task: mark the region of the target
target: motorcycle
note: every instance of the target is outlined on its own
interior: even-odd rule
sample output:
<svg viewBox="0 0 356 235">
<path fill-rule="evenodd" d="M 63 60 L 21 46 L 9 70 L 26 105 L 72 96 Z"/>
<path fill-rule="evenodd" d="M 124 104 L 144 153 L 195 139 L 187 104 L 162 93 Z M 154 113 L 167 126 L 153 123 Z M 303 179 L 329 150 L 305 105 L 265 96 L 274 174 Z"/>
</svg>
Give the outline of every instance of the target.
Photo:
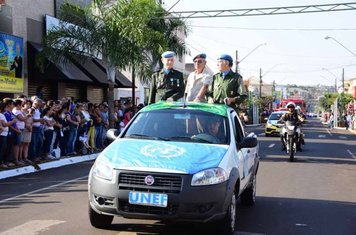
<svg viewBox="0 0 356 235">
<path fill-rule="evenodd" d="M 294 162 L 294 156 L 297 150 L 297 145 L 299 148 L 303 141 L 302 136 L 301 130 L 295 121 L 286 121 L 283 126 L 281 130 L 282 140 L 284 144 L 286 150 L 289 154 L 290 162 Z"/>
</svg>

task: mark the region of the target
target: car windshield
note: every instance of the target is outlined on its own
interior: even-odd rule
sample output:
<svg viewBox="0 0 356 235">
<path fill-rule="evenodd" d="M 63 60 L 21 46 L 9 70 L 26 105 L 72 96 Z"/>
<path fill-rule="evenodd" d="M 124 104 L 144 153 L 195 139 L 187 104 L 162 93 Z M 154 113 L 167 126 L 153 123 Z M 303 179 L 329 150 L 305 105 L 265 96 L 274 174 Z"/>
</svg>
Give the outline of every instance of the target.
<svg viewBox="0 0 356 235">
<path fill-rule="evenodd" d="M 122 136 L 124 138 L 151 139 L 156 140 L 175 141 L 208 143 L 221 144 L 228 144 L 228 135 L 227 118 L 222 116 L 201 110 L 181 109 L 161 109 L 151 111 L 138 113 L 133 121 Z"/>
<path fill-rule="evenodd" d="M 269 118 L 269 120 L 279 120 L 280 118 L 283 114 L 284 113 L 272 113 Z"/>
</svg>

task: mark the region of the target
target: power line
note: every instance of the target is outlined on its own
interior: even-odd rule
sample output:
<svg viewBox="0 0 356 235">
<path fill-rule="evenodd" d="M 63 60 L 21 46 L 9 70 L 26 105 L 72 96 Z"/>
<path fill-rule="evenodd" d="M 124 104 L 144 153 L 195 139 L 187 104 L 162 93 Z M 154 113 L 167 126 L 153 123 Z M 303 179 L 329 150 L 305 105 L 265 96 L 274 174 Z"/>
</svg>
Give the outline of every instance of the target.
<svg viewBox="0 0 356 235">
<path fill-rule="evenodd" d="M 230 26 L 232 27 L 226 26 L 214 26 L 194 25 L 188 25 L 191 27 L 200 28 L 204 28 L 223 29 L 229 29 L 236 30 L 234 29 L 243 30 L 263 31 L 355 31 L 356 29 L 356 28 L 322 28 L 324 29 L 312 28 L 308 29 L 304 28 L 294 28 L 296 29 L 288 28 L 252 28 L 236 27 Z"/>
<path fill-rule="evenodd" d="M 347 3 L 328 4 L 312 5 L 293 6 L 287 7 L 273 7 L 261 8 L 239 9 L 213 10 L 193 11 L 184 11 L 168 12 L 164 18 L 168 19 L 179 18 L 200 18 L 223 17 L 228 17 L 251 16 L 281 15 L 290 14 L 310 13 L 327 12 L 339 11 L 356 10 L 356 2 L 351 2 Z"/>
</svg>

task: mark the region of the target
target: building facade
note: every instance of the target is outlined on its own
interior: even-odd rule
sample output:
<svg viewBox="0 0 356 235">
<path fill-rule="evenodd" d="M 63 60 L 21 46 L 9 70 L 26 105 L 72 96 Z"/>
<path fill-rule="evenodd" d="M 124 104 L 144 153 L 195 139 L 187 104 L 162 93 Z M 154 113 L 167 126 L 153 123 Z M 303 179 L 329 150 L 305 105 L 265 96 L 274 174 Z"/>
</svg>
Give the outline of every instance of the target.
<svg viewBox="0 0 356 235">
<path fill-rule="evenodd" d="M 1 82 L 0 85 L 0 98 L 9 97 L 16 97 L 21 94 L 29 96 L 36 95 L 36 91 L 41 89 L 43 94 L 43 99 L 58 99 L 62 97 L 73 97 L 78 100 L 88 100 L 94 103 L 99 103 L 105 101 L 107 96 L 108 84 L 105 67 L 99 60 L 89 58 L 83 63 L 75 60 L 67 65 L 60 65 L 49 62 L 47 67 L 43 73 L 36 67 L 35 62 L 36 54 L 42 50 L 41 41 L 46 32 L 46 20 L 54 18 L 55 20 L 60 7 L 65 1 L 63 0 L 35 0 L 31 1 L 23 0 L 6 0 L 1 7 L 0 14 L 0 34 L 5 35 L 4 37 L 14 37 L 22 39 L 23 43 L 22 47 L 23 57 L 22 77 L 23 81 L 22 92 L 14 92 L 9 89 L 1 89 Z M 116 79 L 116 87 L 131 87 L 131 82 L 121 73 L 117 70 Z M 84 6 L 90 3 L 90 0 L 72 0 L 74 2 Z M 5 65 L 2 75 L 7 76 Z M 7 58 L 9 64 L 11 63 L 10 58 Z"/>
</svg>

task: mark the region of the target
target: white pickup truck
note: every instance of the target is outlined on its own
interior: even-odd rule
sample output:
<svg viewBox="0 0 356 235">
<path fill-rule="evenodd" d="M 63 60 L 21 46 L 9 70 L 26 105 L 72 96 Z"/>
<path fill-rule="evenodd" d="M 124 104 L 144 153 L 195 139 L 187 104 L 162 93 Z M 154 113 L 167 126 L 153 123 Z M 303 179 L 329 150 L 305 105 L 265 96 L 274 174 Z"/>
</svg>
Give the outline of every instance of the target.
<svg viewBox="0 0 356 235">
<path fill-rule="evenodd" d="M 123 132 L 118 135 L 115 139 L 97 158 L 90 172 L 88 184 L 90 222 L 94 227 L 101 228 L 108 227 L 112 222 L 114 216 L 121 216 L 127 218 L 150 219 L 171 221 L 202 222 L 216 221 L 223 230 L 224 234 L 233 234 L 236 229 L 236 204 L 239 198 L 242 204 L 254 205 L 256 197 L 256 178 L 259 162 L 257 137 L 252 133 L 247 136 L 236 112 L 231 108 L 225 105 L 198 103 L 160 102 L 143 108 L 130 122 Z"/>
</svg>

